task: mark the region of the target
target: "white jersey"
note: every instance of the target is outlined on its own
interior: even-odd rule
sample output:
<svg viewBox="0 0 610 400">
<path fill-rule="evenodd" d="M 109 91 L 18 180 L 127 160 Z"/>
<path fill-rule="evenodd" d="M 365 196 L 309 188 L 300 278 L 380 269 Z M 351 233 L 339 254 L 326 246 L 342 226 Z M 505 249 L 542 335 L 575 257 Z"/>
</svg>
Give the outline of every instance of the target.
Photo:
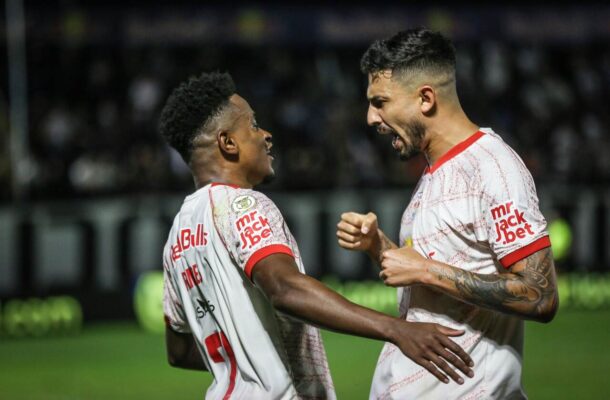
<svg viewBox="0 0 610 400">
<path fill-rule="evenodd" d="M 400 246 L 410 245 L 424 256 L 469 271 L 482 274 L 494 274 L 537 251 L 550 246 L 545 220 L 540 211 L 533 179 L 518 155 L 490 129 L 483 128 L 468 139 L 452 148 L 424 173 L 401 220 Z M 438 323 L 452 328 L 465 330 L 465 335 L 452 339 L 468 352 L 475 363 L 473 379 L 466 376 L 464 385 L 442 383 L 424 369 L 403 355 L 398 348 L 389 343 L 384 346 L 375 371 L 370 397 L 376 399 L 522 399 L 526 397 L 521 384 L 523 333 L 523 323 L 521 319 L 468 304 L 422 286 L 398 289 L 400 315 L 410 321 Z"/>
<path fill-rule="evenodd" d="M 207 368 L 215 378 L 205 397 L 210 399 L 335 399 L 335 394 L 319 330 L 276 311 L 261 291 L 251 281 L 251 270 L 257 262 L 272 254 L 281 253 L 293 256 L 301 273 L 305 273 L 297 245 L 281 214 L 273 202 L 261 193 L 228 185 L 210 184 L 187 197 L 176 217 L 163 253 L 164 265 L 164 311 L 168 325 L 177 332 L 193 334 Z"/>
</svg>

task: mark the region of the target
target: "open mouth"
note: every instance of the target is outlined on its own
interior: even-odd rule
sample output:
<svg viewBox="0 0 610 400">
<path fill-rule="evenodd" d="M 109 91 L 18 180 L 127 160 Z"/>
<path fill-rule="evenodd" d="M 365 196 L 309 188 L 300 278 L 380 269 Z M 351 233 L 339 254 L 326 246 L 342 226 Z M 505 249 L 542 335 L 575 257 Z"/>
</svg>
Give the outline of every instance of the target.
<svg viewBox="0 0 610 400">
<path fill-rule="evenodd" d="M 378 126 L 377 127 L 377 132 L 382 135 L 391 135 L 392 137 L 392 147 L 396 150 L 400 151 L 402 149 L 403 145 L 402 138 L 392 129 L 386 126 L 380 125 Z"/>
<path fill-rule="evenodd" d="M 391 135 L 393 136 L 392 141 L 392 145 L 394 149 L 399 150 L 400 148 L 400 137 L 396 134 Z"/>
</svg>

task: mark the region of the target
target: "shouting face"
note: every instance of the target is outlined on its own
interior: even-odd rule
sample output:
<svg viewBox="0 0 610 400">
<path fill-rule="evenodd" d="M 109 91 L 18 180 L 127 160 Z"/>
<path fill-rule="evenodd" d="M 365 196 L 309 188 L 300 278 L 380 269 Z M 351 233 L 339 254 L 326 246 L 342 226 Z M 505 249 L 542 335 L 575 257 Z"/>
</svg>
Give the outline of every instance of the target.
<svg viewBox="0 0 610 400">
<path fill-rule="evenodd" d="M 425 126 L 419 118 L 419 109 L 420 99 L 416 90 L 410 91 L 402 84 L 395 79 L 393 81 L 391 71 L 382 71 L 375 74 L 370 74 L 367 95 L 369 102 L 367 117 L 368 124 L 377 128 L 378 133 L 384 135 L 392 135 L 392 146 L 404 161 L 423 151 L 424 141 L 426 130 Z"/>
</svg>

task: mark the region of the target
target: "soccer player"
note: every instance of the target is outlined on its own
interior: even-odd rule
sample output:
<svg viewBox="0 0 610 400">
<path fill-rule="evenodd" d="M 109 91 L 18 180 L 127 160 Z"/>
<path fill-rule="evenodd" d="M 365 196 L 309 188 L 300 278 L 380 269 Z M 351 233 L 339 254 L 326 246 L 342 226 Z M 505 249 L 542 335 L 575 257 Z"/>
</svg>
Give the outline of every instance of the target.
<svg viewBox="0 0 610 400">
<path fill-rule="evenodd" d="M 242 398 L 247 399 L 336 398 L 319 330 L 310 324 L 346 333 L 391 342 L 407 356 L 416 360 L 437 376 L 464 382 L 453 366 L 466 375 L 472 375 L 470 357 L 447 336 L 460 336 L 462 331 L 431 324 L 412 323 L 353 304 L 305 273 L 297 245 L 281 214 L 272 201 L 252 187 L 273 176 L 271 134 L 258 126 L 253 111 L 245 100 L 237 94 L 231 76 L 220 73 L 205 73 L 180 85 L 170 96 L 161 114 L 160 131 L 169 143 L 180 153 L 191 169 L 197 191 L 186 197 L 174 222 L 163 252 L 164 276 L 164 311 L 166 318 L 166 344 L 169 363 L 174 366 L 210 371 L 215 378 L 205 397 L 212 399 Z M 437 360 L 444 357 L 449 363 L 428 364 L 427 360 Z"/>
<path fill-rule="evenodd" d="M 387 343 L 381 353 L 372 384 L 371 399 L 525 399 L 521 381 L 524 319 L 547 322 L 553 319 L 558 303 L 554 265 L 545 220 L 540 211 L 533 179 L 518 155 L 491 128 L 480 128 L 468 118 L 461 107 L 456 90 L 454 46 L 440 34 L 423 29 L 401 31 L 391 38 L 374 42 L 361 59 L 361 69 L 368 77 L 368 124 L 376 127 L 379 134 L 392 136 L 392 146 L 404 160 L 423 152 L 428 164 L 402 217 L 399 244 L 395 244 L 379 229 L 375 214 L 344 213 L 339 223 L 337 233 L 339 245 L 347 249 L 366 251 L 381 267 L 380 277 L 386 285 L 399 287 L 400 315 L 408 321 L 440 323 L 467 332 L 455 341 L 469 352 L 475 363 L 475 376 L 463 385 L 442 385 L 415 363 L 398 352 L 393 344 Z"/>
</svg>

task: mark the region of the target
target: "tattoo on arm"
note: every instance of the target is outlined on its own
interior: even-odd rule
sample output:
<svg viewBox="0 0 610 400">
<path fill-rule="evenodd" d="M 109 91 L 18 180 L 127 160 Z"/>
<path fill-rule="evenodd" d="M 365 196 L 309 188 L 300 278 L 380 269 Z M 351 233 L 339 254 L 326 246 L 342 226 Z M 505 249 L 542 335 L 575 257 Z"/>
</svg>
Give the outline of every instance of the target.
<svg viewBox="0 0 610 400">
<path fill-rule="evenodd" d="M 451 290 L 458 298 L 470 303 L 499 311 L 536 319 L 545 319 L 554 314 L 557 304 L 554 265 L 551 250 L 547 248 L 539 251 L 520 261 L 512 268 L 518 272 L 495 275 L 486 275 L 469 272 L 454 267 L 433 265 L 429 268 L 429 272 L 440 281 L 446 281 L 455 290 Z"/>
</svg>

